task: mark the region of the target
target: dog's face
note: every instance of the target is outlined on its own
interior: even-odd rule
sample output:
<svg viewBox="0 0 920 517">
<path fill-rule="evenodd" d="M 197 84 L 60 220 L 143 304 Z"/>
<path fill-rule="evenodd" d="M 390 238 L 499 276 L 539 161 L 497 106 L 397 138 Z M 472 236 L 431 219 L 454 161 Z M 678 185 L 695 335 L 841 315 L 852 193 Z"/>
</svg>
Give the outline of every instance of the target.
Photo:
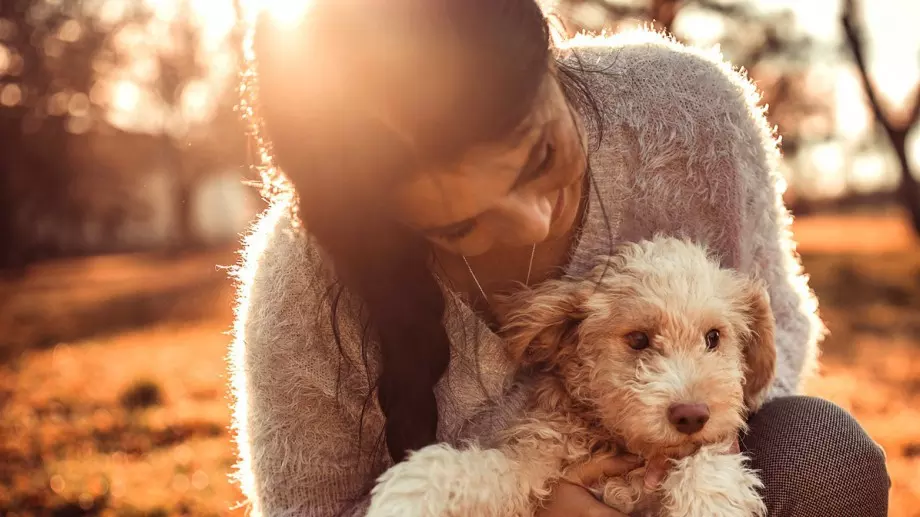
<svg viewBox="0 0 920 517">
<path fill-rule="evenodd" d="M 643 454 L 686 454 L 699 444 L 728 441 L 743 427 L 746 413 L 758 406 L 773 376 L 775 360 L 772 313 L 764 286 L 737 273 L 720 268 L 700 247 L 676 239 L 660 238 L 627 247 L 593 272 L 591 279 L 547 282 L 508 301 L 518 308 L 507 315 L 505 333 L 512 356 L 522 365 L 558 375 L 571 397 L 593 409 L 594 415 L 606 427 L 625 440 L 630 449 Z"/>
</svg>

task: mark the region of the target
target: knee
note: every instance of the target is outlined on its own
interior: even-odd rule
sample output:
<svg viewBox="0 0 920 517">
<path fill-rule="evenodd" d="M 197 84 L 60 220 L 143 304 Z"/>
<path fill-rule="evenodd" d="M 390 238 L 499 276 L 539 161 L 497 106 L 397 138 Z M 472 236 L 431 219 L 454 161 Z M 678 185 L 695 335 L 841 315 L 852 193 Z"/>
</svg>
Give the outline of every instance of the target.
<svg viewBox="0 0 920 517">
<path fill-rule="evenodd" d="M 765 487 L 764 496 L 771 516 L 849 515 L 870 517 L 887 515 L 889 483 L 884 450 L 874 442 L 852 416 L 840 407 L 826 400 L 810 397 L 784 397 L 767 403 L 751 419 L 749 432 L 743 439 L 743 445 L 752 457 L 752 466 L 761 472 Z"/>
</svg>

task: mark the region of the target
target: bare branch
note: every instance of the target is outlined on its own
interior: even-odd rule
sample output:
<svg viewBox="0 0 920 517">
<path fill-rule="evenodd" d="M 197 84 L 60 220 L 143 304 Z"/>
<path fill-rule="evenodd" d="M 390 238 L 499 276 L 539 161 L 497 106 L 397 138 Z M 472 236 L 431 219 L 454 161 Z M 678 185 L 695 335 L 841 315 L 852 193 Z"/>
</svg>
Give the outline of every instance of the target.
<svg viewBox="0 0 920 517">
<path fill-rule="evenodd" d="M 876 118 L 889 132 L 893 130 L 889 121 L 881 106 L 879 99 L 869 76 L 860 29 L 855 20 L 855 0 L 844 0 L 843 13 L 841 20 L 845 38 L 852 53 L 871 108 Z"/>
<path fill-rule="evenodd" d="M 855 0 L 844 0 L 843 13 L 841 20 L 845 38 L 853 54 L 868 99 L 877 121 L 883 127 L 900 165 L 900 181 L 898 189 L 899 197 L 904 207 L 910 214 L 913 227 L 916 233 L 920 234 L 920 186 L 911 173 L 910 166 L 906 151 L 906 139 L 908 131 L 916 120 L 920 109 L 920 99 L 912 106 L 910 119 L 903 124 L 896 125 L 887 117 L 882 109 L 878 96 L 868 76 L 867 66 L 864 51 L 864 47 L 859 28 L 855 19 Z"/>
<path fill-rule="evenodd" d="M 682 6 L 682 0 L 652 0 L 649 5 L 648 16 L 652 20 L 658 23 L 658 25 L 669 33 L 671 33 L 673 24 L 677 14 Z"/>
</svg>

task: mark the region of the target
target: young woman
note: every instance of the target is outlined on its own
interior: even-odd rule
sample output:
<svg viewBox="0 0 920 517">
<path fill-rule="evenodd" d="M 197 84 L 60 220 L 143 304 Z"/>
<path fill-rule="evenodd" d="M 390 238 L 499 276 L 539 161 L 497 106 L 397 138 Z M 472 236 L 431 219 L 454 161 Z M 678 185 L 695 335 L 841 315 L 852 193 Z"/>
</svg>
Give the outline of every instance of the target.
<svg viewBox="0 0 920 517">
<path fill-rule="evenodd" d="M 273 160 L 288 177 L 291 196 L 279 195 L 246 241 L 235 339 L 231 356 L 242 487 L 258 515 L 362 515 L 373 479 L 408 452 L 439 441 L 453 444 L 500 429 L 518 400 L 509 388 L 513 370 L 494 331 L 501 316 L 495 293 L 590 268 L 598 254 L 611 252 L 616 245 L 662 232 L 696 239 L 719 253 L 725 266 L 760 275 L 768 283 L 777 322 L 778 370 L 770 401 L 753 418 L 742 444 L 762 473 L 770 516 L 886 516 L 888 481 L 883 452 L 848 414 L 829 402 L 796 395 L 801 377 L 813 366 L 820 327 L 815 305 L 789 241 L 788 218 L 779 193 L 778 151 L 751 84 L 717 57 L 693 51 L 654 33 L 570 41 L 557 47 L 536 0 L 311 0 L 306 17 L 289 30 L 261 21 L 255 33 L 254 51 L 259 90 L 256 117 L 265 129 Z M 617 516 L 577 484 L 561 483 L 541 516 Z M 621 473 L 638 466 L 633 457 L 583 467 L 581 483 L 589 486 L 602 472 Z"/>
</svg>

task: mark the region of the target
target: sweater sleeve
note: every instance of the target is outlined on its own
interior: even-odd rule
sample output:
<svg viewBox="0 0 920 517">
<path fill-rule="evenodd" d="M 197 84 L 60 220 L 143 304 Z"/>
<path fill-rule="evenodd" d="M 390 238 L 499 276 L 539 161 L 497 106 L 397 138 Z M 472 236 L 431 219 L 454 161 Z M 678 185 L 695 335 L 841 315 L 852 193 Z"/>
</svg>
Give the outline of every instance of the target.
<svg viewBox="0 0 920 517">
<path fill-rule="evenodd" d="M 655 32 L 642 31 L 605 38 L 581 40 L 581 61 L 600 71 L 586 75 L 602 91 L 612 135 L 603 155 L 597 159 L 603 168 L 619 171 L 610 190 L 612 201 L 622 207 L 621 238 L 628 241 L 647 238 L 658 232 L 679 235 L 705 244 L 720 256 L 724 265 L 762 278 L 767 284 L 776 321 L 777 372 L 769 397 L 798 393 L 801 383 L 814 370 L 823 326 L 817 315 L 817 303 L 804 275 L 790 230 L 791 219 L 782 199 L 784 181 L 780 172 L 778 143 L 766 119 L 757 90 L 744 74 L 733 70 L 718 53 L 689 48 Z"/>
<path fill-rule="evenodd" d="M 768 397 L 792 395 L 800 393 L 803 383 L 817 370 L 819 344 L 825 333 L 825 328 L 818 314 L 818 303 L 801 265 L 791 227 L 792 218 L 783 201 L 785 182 L 778 168 L 779 154 L 776 140 L 768 127 L 762 110 L 750 102 L 747 107 L 752 116 L 738 121 L 752 140 L 740 142 L 749 152 L 741 154 L 743 168 L 748 172 L 742 176 L 743 208 L 741 216 L 740 255 L 739 268 L 764 280 L 767 285 L 776 322 L 777 369 L 776 377 Z"/>
<path fill-rule="evenodd" d="M 329 276 L 322 273 L 317 251 L 310 247 L 304 231 L 292 227 L 286 206 L 280 205 L 270 208 L 246 240 L 241 264 L 237 271 L 239 290 L 233 342 L 229 356 L 235 437 L 240 459 L 235 476 L 255 516 L 303 516 L 364 515 L 367 505 L 360 495 L 384 468 L 382 455 L 374 454 L 373 447 L 378 442 L 382 421 L 368 392 L 368 375 L 357 347 L 361 337 L 354 322 L 347 320 L 352 311 L 343 310 L 339 343 L 334 338 L 329 323 Z"/>
</svg>

